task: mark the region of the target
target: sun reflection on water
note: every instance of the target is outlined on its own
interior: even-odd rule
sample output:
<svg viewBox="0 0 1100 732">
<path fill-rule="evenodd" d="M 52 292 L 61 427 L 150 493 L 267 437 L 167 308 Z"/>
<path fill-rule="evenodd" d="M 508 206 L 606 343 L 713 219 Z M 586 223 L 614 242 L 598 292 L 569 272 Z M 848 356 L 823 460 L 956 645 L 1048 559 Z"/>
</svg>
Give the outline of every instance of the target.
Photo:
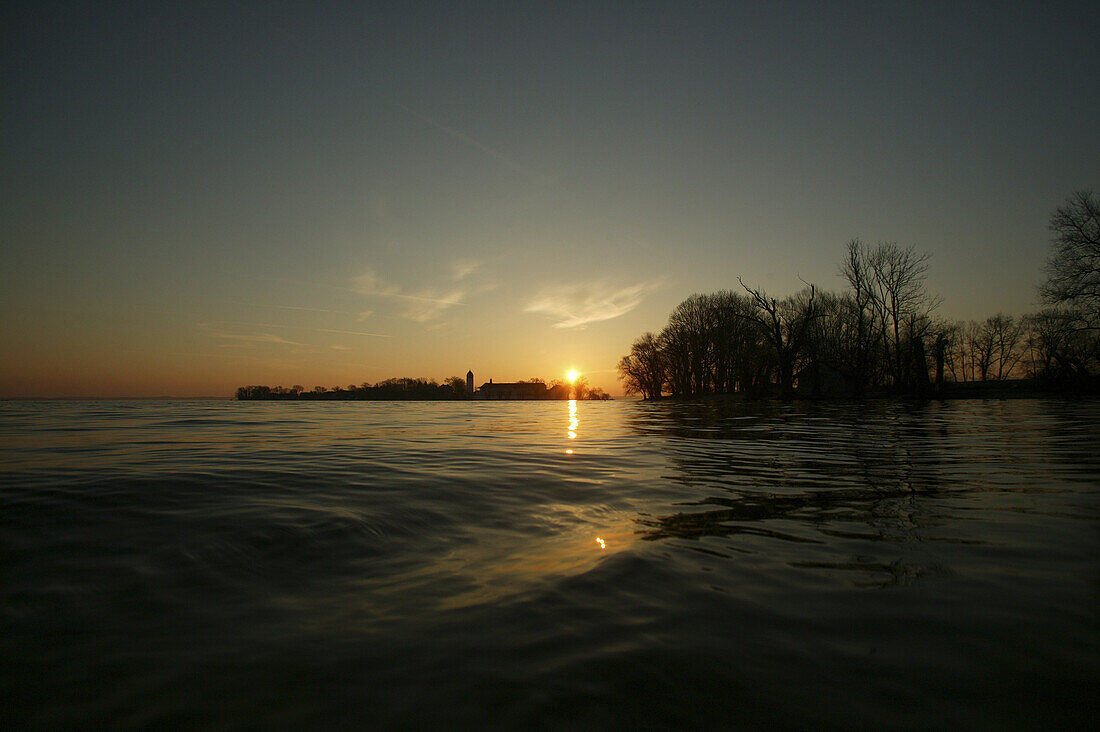
<svg viewBox="0 0 1100 732">
<path fill-rule="evenodd" d="M 579 426 L 578 408 L 576 400 L 569 400 L 568 404 L 569 414 L 569 424 L 567 433 L 568 439 L 576 439 L 577 436 L 576 432 Z"/>
</svg>

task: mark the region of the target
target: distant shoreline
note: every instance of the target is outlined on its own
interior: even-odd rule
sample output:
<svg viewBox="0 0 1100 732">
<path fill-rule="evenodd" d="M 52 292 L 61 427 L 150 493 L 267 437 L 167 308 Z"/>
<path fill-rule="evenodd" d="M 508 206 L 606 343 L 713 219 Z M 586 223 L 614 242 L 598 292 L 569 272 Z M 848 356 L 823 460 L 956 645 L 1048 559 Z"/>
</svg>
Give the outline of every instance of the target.
<svg viewBox="0 0 1100 732">
<path fill-rule="evenodd" d="M 599 399 L 583 398 L 579 399 L 559 398 L 516 398 L 500 397 L 489 399 L 475 397 L 469 398 L 417 396 L 401 397 L 390 396 L 378 397 L 345 396 L 341 395 L 327 395 L 319 397 L 307 396 L 298 397 L 281 395 L 282 396 L 269 395 L 271 396 L 246 396 L 228 397 L 232 401 L 315 402 L 381 401 L 392 402 L 458 402 L 489 403 L 506 401 L 511 402 L 553 402 L 588 401 L 637 400 L 626 397 Z"/>
</svg>

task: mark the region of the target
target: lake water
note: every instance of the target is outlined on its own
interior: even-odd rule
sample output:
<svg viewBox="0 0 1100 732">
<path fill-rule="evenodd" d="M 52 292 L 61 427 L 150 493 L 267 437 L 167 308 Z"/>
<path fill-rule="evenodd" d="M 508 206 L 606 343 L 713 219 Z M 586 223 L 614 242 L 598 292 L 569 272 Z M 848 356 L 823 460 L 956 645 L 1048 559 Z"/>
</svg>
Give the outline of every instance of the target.
<svg viewBox="0 0 1100 732">
<path fill-rule="evenodd" d="M 215 401 L 0 402 L 0 727 L 70 727 L 471 726 L 558 728 L 808 726 L 1017 728 L 1086 726 L 1095 711 L 1100 645 L 1100 400 L 899 402 L 697 405 L 641 402 L 283 403 Z"/>
</svg>

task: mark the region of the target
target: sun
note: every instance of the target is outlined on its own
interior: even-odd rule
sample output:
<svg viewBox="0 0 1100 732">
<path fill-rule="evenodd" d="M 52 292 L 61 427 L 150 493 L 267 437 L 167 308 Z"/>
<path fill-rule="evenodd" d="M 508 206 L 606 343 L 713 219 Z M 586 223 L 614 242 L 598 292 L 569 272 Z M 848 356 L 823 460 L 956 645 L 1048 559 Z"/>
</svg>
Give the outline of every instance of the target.
<svg viewBox="0 0 1100 732">
<path fill-rule="evenodd" d="M 566 374 L 568 382 L 572 383 L 576 381 L 579 375 L 576 370 L 571 370 Z"/>
</svg>

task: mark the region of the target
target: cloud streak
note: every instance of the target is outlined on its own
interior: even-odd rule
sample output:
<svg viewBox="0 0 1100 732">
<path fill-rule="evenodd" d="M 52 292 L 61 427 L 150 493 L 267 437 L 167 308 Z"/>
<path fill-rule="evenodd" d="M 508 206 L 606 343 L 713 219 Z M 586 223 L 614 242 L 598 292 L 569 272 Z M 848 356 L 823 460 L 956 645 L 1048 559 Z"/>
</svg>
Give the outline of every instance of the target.
<svg viewBox="0 0 1100 732">
<path fill-rule="evenodd" d="M 346 312 L 330 309 L 294 306 L 278 305 L 272 305 L 270 306 L 260 306 L 263 307 L 268 307 L 285 310 L 297 311 L 348 314 Z"/>
<path fill-rule="evenodd" d="M 385 338 L 392 338 L 392 335 L 358 331 L 332 329 L 318 328 L 313 330 L 320 332 L 355 335 L 370 337 Z"/>
<path fill-rule="evenodd" d="M 249 334 L 241 334 L 221 332 L 211 332 L 207 334 L 215 338 L 248 342 L 298 346 L 305 346 L 306 344 L 289 340 L 269 333 Z"/>
<path fill-rule="evenodd" d="M 480 262 L 472 260 L 460 260 L 453 263 L 451 269 L 452 275 L 452 279 L 456 282 L 460 281 L 473 274 L 480 268 Z"/>
<path fill-rule="evenodd" d="M 649 281 L 620 287 L 601 282 L 567 285 L 545 289 L 528 302 L 523 311 L 545 315 L 555 320 L 551 327 L 560 328 L 580 328 L 590 323 L 605 321 L 619 317 L 636 308 L 648 294 L 660 286 L 658 281 Z"/>
<path fill-rule="evenodd" d="M 403 111 L 449 136 L 485 154 L 510 169 L 525 176 L 534 181 L 541 182 L 543 178 L 505 154 L 474 138 L 458 130 L 402 104 L 395 105 Z"/>
<path fill-rule="evenodd" d="M 355 278 L 356 291 L 364 295 L 375 297 L 395 298 L 405 301 L 401 316 L 416 322 L 426 322 L 435 318 L 452 306 L 466 306 L 462 299 L 466 293 L 464 289 L 455 288 L 442 293 L 430 289 L 418 291 L 414 294 L 405 292 L 397 285 L 385 282 L 372 271 L 368 270 L 363 274 Z M 461 275 L 465 277 L 475 270 L 476 266 Z"/>
</svg>

